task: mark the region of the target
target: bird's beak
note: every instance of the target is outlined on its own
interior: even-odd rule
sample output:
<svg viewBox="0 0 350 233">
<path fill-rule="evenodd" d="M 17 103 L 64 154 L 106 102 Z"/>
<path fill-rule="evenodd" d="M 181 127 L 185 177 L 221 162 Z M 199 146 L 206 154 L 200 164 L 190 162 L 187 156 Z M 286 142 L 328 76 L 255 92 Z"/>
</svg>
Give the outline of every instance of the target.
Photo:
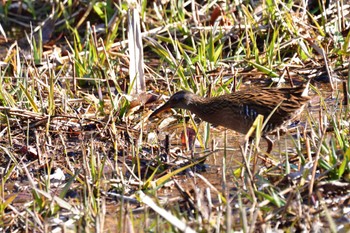
<svg viewBox="0 0 350 233">
<path fill-rule="evenodd" d="M 167 102 L 153 112 L 149 117 L 149 118 L 153 118 L 154 117 L 158 114 L 164 111 L 171 109 L 171 103 L 170 105 L 169 101 Z"/>
</svg>

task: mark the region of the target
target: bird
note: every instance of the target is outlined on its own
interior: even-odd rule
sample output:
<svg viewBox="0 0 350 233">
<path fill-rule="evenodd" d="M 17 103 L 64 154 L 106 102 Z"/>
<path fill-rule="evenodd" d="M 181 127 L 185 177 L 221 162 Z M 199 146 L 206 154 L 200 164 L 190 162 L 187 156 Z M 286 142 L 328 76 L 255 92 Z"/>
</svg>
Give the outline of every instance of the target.
<svg viewBox="0 0 350 233">
<path fill-rule="evenodd" d="M 308 95 L 308 91 L 309 83 L 295 87 L 273 88 L 251 88 L 213 97 L 202 97 L 186 90 L 182 90 L 172 95 L 168 101 L 156 110 L 149 116 L 150 120 L 160 113 L 169 109 L 185 109 L 190 111 L 203 120 L 212 124 L 222 126 L 240 133 L 245 134 L 249 131 L 258 115 L 262 115 L 268 121 L 262 130 L 262 136 L 268 143 L 267 153 L 271 152 L 273 147 L 273 143 L 267 135 L 281 129 L 292 122 L 303 110 L 310 99 Z"/>
</svg>

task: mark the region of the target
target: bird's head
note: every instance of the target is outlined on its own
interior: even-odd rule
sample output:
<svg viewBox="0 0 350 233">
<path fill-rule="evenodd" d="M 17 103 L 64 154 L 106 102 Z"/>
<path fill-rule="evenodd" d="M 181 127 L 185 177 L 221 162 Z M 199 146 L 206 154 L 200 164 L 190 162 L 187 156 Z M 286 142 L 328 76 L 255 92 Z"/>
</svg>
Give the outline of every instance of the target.
<svg viewBox="0 0 350 233">
<path fill-rule="evenodd" d="M 194 94 L 188 91 L 187 91 L 181 90 L 183 91 L 180 91 L 171 96 L 169 100 L 163 105 L 154 111 L 150 116 L 150 118 L 151 118 L 162 112 L 171 108 L 175 108 L 188 109 L 189 104 L 192 102 L 192 97 L 193 99 Z"/>
</svg>

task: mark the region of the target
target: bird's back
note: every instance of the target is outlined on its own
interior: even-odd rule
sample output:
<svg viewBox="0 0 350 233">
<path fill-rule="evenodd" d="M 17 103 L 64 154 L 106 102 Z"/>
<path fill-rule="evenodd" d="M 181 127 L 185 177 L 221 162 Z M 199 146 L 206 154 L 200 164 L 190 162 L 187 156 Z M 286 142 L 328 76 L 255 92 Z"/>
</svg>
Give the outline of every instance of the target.
<svg viewBox="0 0 350 233">
<path fill-rule="evenodd" d="M 301 87 L 289 88 L 281 88 L 277 89 L 273 88 L 264 88 L 260 89 L 256 88 L 252 89 L 239 91 L 224 95 L 212 98 L 208 98 L 205 104 L 207 107 L 201 107 L 198 114 L 203 120 L 229 128 L 242 133 L 246 133 L 250 128 L 252 124 L 258 115 L 263 115 L 265 119 L 270 116 L 268 123 L 264 129 L 265 134 L 280 127 L 294 118 L 302 111 L 305 105 L 310 98 L 305 96 L 305 86 L 299 86 Z"/>
</svg>

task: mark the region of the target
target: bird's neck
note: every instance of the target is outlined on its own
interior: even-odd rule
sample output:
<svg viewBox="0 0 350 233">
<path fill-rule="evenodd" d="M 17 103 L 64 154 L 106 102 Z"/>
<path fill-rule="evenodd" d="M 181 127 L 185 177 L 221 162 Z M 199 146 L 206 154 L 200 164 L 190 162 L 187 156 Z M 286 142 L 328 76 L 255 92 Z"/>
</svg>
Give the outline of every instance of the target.
<svg viewBox="0 0 350 233">
<path fill-rule="evenodd" d="M 203 119 L 204 118 L 206 118 L 207 111 L 210 109 L 210 98 L 205 98 L 200 96 L 194 95 L 189 102 L 189 103 L 186 104 L 185 109 L 186 109 L 197 115 L 199 117 Z"/>
</svg>

